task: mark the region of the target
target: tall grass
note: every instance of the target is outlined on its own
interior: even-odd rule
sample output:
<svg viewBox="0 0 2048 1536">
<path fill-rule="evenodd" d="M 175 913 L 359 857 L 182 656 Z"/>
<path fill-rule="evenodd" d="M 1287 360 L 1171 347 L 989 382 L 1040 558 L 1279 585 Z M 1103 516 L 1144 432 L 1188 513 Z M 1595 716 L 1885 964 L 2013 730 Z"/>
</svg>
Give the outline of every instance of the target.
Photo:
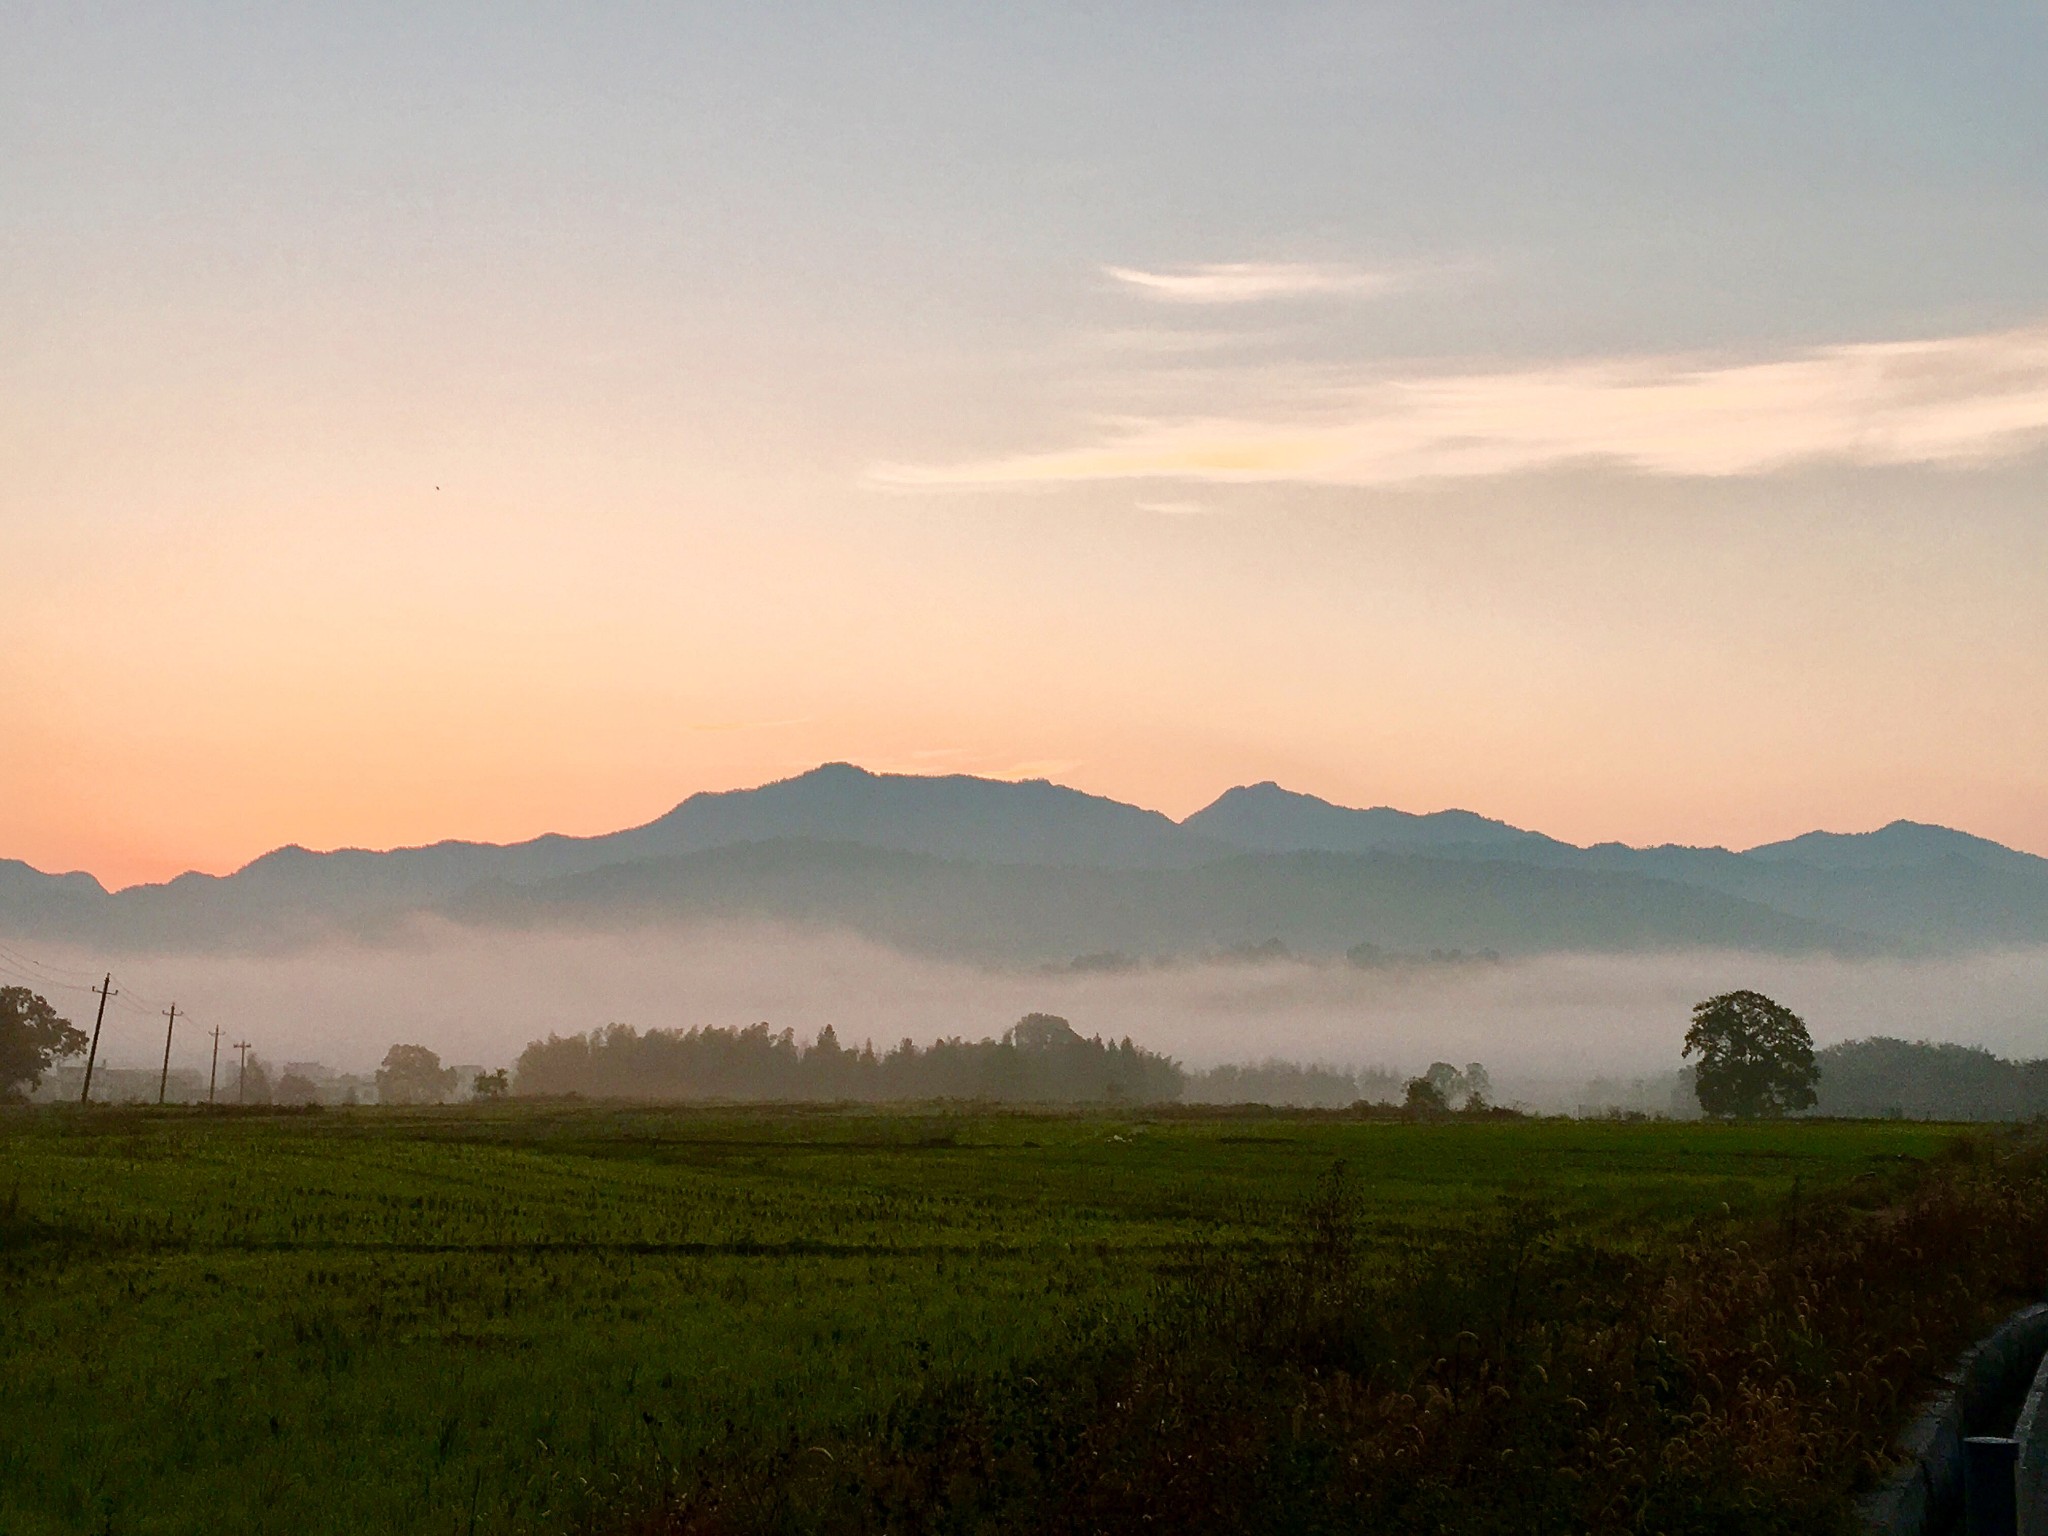
<svg viewBox="0 0 2048 1536">
<path fill-rule="evenodd" d="M 552 1536 L 606 1522 L 719 1521 L 734 1529 L 875 1529 L 875 1497 L 909 1530 L 983 1518 L 1011 1529 L 1179 1509 L 1196 1525 L 1205 1501 L 1269 1512 L 1334 1486 L 1312 1458 L 1372 1454 L 1374 1412 L 1398 1448 L 1428 1383 L 1467 1405 L 1477 1338 L 1513 1365 L 1500 1340 L 1571 1322 L 1553 1282 L 1576 1285 L 1596 1319 L 1621 1278 L 1670 1275 L 1673 1244 L 1774 1241 L 1795 1177 L 1879 1215 L 1906 1202 L 1900 1154 L 1929 1159 L 1954 1133 L 1914 1124 L 1636 1125 L 1464 1119 L 1412 1125 L 1335 1113 L 706 1110 L 519 1103 L 419 1110 L 0 1109 L 0 1531 L 17 1536 L 79 1532 Z M 1920 1337 L 1936 1340 L 1971 1295 L 1927 1284 Z M 1338 1159 L 1350 1168 L 1339 1198 L 1315 1193 Z M 1800 1231 L 1835 1197 L 1802 1199 Z"/>
<path fill-rule="evenodd" d="M 1128 1333 L 1080 1322 L 1037 1358 L 1001 1372 L 932 1381 L 847 1435 L 826 1443 L 728 1447 L 681 1475 L 658 1506 L 631 1514 L 614 1529 L 699 1536 L 794 1532 L 1500 1532 L 1822 1533 L 1852 1530 L 1852 1495 L 1883 1471 L 1893 1435 L 1946 1359 L 2000 1311 L 2048 1283 L 2048 1191 L 2039 1142 L 1965 1141 L 1937 1165 L 1875 1172 L 1815 1198 L 1795 1192 L 1771 1220 L 1700 1219 L 1676 1242 L 1636 1252 L 1571 1235 L 1540 1202 L 1507 1200 L 1486 1220 L 1389 1254 L 1364 1233 L 1342 1168 L 1326 1178 L 1287 1244 L 1264 1258 L 1219 1249 L 1192 1252 Z"/>
</svg>

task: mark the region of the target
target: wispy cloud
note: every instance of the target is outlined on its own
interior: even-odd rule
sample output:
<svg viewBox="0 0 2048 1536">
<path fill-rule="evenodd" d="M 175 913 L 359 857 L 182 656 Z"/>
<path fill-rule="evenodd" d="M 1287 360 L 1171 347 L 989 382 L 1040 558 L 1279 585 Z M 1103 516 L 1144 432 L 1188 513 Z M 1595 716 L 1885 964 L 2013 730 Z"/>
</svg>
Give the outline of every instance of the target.
<svg viewBox="0 0 2048 1536">
<path fill-rule="evenodd" d="M 1190 266 L 1160 272 L 1112 265 L 1103 268 L 1106 275 L 1151 299 L 1181 304 L 1235 304 L 1330 295 L 1372 296 L 1400 285 L 1397 274 L 1342 265 L 1268 262 L 1238 262 Z"/>
<path fill-rule="evenodd" d="M 1613 358 L 1510 370 L 1359 379 L 1277 393 L 1278 404 L 1260 413 L 1196 410 L 1117 422 L 1090 442 L 1030 454 L 944 466 L 884 465 L 871 472 L 876 483 L 904 487 L 963 487 L 1138 479 L 1371 486 L 1510 474 L 1576 463 L 1599 463 L 1655 475 L 1714 477 L 1758 475 L 1808 464 L 1906 465 L 1965 464 L 2020 452 L 2048 440 L 2048 325 L 2018 330 L 1910 342 L 1850 344 L 1809 349 L 1767 361 L 1720 362 L 1668 357 Z"/>
</svg>

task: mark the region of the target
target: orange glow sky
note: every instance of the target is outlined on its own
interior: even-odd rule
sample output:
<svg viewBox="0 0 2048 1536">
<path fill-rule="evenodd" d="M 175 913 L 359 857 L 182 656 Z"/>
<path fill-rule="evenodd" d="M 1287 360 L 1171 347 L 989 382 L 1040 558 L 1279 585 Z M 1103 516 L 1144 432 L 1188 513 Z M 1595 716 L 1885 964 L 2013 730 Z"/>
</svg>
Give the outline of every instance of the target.
<svg viewBox="0 0 2048 1536">
<path fill-rule="evenodd" d="M 1686 21 L 1624 13 L 1523 37 L 1512 14 L 1455 29 L 1303 6 L 1259 25 L 1162 9 L 1001 20 L 908 6 L 853 33 L 827 15 L 614 20 L 432 8 L 405 25 L 316 8 L 263 22 L 202 6 L 86 26 L 56 11 L 0 23 L 0 599 L 0 855 L 121 884 L 240 864 L 285 841 L 320 847 L 606 831 L 649 819 L 694 790 L 753 784 L 835 758 L 898 771 L 1040 775 L 1184 815 L 1232 784 L 1267 779 L 1352 804 L 1471 808 L 1576 841 L 1754 843 L 1807 830 L 1935 820 L 2048 853 L 2048 138 L 2033 90 L 2043 28 L 2004 38 L 1891 11 L 1855 26 L 1705 9 Z"/>
</svg>

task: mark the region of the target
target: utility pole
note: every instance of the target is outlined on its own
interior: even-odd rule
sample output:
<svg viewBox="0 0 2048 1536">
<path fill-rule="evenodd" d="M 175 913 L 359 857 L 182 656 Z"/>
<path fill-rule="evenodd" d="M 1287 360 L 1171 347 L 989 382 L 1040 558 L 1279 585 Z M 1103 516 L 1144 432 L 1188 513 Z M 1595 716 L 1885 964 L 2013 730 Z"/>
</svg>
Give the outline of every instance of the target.
<svg viewBox="0 0 2048 1536">
<path fill-rule="evenodd" d="M 174 1001 L 167 1011 L 166 1042 L 160 1081 L 159 1106 L 165 1105 L 166 1100 L 168 1068 L 172 1042 L 172 1035 L 177 1014 L 177 1006 Z"/>
<path fill-rule="evenodd" d="M 210 1068 L 208 1102 L 211 1107 L 215 1102 L 215 1096 L 220 1038 L 223 1032 L 217 1024 L 212 1030 L 212 1059 Z"/>
<path fill-rule="evenodd" d="M 99 1002 L 81 1097 L 81 1105 L 89 1101 L 90 1089 L 96 1060 L 97 1048 L 104 1019 L 105 1008 L 109 997 L 114 994 L 111 988 L 111 974 L 107 973 L 99 993 Z"/>
<path fill-rule="evenodd" d="M 246 1066 L 251 1043 L 246 1041 L 236 1043 L 232 1048 L 240 1052 L 240 1064 L 238 1074 L 238 1104 L 246 1103 Z"/>
</svg>

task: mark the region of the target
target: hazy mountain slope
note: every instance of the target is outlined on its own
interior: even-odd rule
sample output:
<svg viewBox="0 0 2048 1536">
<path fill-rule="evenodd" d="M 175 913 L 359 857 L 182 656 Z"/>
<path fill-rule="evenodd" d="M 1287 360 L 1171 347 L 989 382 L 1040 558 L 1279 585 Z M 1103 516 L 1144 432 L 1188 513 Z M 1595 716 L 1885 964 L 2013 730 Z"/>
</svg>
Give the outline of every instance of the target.
<svg viewBox="0 0 2048 1536">
<path fill-rule="evenodd" d="M 1631 874 L 1720 892 L 1835 928 L 1865 933 L 1908 947 L 2048 942 L 2048 861 L 1951 829 L 1900 821 L 1868 834 L 1813 833 L 1743 852 L 1670 846 L 1638 849 L 1615 843 L 1581 848 L 1463 811 L 1418 816 L 1386 809 L 1355 810 L 1265 784 L 1230 791 L 1183 824 L 1244 849 L 1332 851 L 1400 850 L 1441 858 L 1481 859 Z"/>
<path fill-rule="evenodd" d="M 1435 856 L 1451 853 L 1497 856 L 1525 855 L 1544 849 L 1570 852 L 1570 845 L 1459 809 L 1418 815 L 1389 808 L 1355 809 L 1282 788 L 1271 782 L 1233 788 L 1181 823 L 1186 830 L 1238 849 L 1263 852 L 1315 851 L 1347 853 L 1404 852 Z"/>
<path fill-rule="evenodd" d="M 479 924 L 573 925 L 604 929 L 670 920 L 764 919 L 847 929 L 898 947 L 958 959 L 1008 963 L 1058 961 L 1109 950 L 1140 956 L 1195 953 L 1279 939 L 1295 951 L 1330 954 L 1365 940 L 1395 951 L 1452 946 L 1509 953 L 1559 949 L 1642 950 L 1705 945 L 1783 951 L 1857 947 L 1855 937 L 1718 894 L 1628 875 L 1392 855 L 1275 854 L 1237 856 L 1182 870 L 1115 870 L 1060 866 L 989 866 L 856 845 L 779 841 L 740 845 L 611 868 L 524 888 L 500 884 L 472 891 L 447 909 L 461 921 Z"/>
<path fill-rule="evenodd" d="M 1186 833 L 1162 814 L 1048 783 L 877 774 L 837 763 L 755 789 L 693 795 L 654 823 L 616 833 L 583 838 L 551 835 L 507 846 L 454 841 L 389 851 L 278 849 L 229 876 L 190 874 L 108 895 L 86 878 L 90 890 L 62 887 L 22 864 L 12 876 L 0 869 L 0 921 L 13 931 L 135 946 L 273 945 L 294 943 L 335 931 L 375 935 L 407 912 L 437 905 L 482 882 L 529 883 L 646 859 L 751 841 L 803 836 L 1003 864 L 1042 862 L 1147 867 L 1190 864 L 1225 851 Z"/>
<path fill-rule="evenodd" d="M 2022 873 L 2048 873 L 2048 860 L 1961 831 L 1899 819 L 1873 832 L 1848 834 L 1818 831 L 1748 850 L 1742 857 L 1757 862 L 1794 862 L 1826 870 L 1889 870 L 1922 868 L 1945 863 L 1975 864 Z"/>
<path fill-rule="evenodd" d="M 1949 829 L 1900 822 L 1865 834 L 1816 833 L 1741 853 L 1717 849 L 1595 847 L 1566 860 L 1577 866 L 1639 873 L 1723 892 L 1792 914 L 1864 932 L 1908 948 L 2048 942 L 2048 861 Z"/>
<path fill-rule="evenodd" d="M 982 873 L 919 876 L 916 892 L 948 882 L 963 906 L 950 928 L 897 886 L 876 886 L 864 900 L 912 902 L 905 929 L 974 951 L 973 913 L 997 910 L 1038 955 L 1068 945 L 1174 951 L 1278 936 L 1318 948 L 1369 940 L 1399 947 L 1548 944 L 1546 904 L 1562 901 L 1554 942 L 1565 945 L 1880 942 L 1909 951 L 2048 941 L 2048 861 L 1958 832 L 1901 822 L 1869 834 L 1815 833 L 1750 851 L 1610 845 L 1580 848 L 1460 810 L 1423 815 L 1342 807 L 1268 783 L 1234 789 L 1179 825 L 1159 813 L 1047 783 L 877 774 L 839 763 L 756 789 L 695 795 L 645 826 L 596 837 L 547 836 L 508 846 L 455 842 L 385 852 L 276 850 L 226 878 L 194 874 L 109 895 L 87 876 L 52 876 L 0 861 L 0 932 L 134 948 L 277 947 L 335 934 L 390 934 L 412 912 L 458 903 L 471 889 L 545 886 L 559 897 L 564 879 L 591 876 L 590 893 L 626 889 L 646 875 L 612 872 L 725 848 L 805 841 L 920 855 Z M 695 866 L 674 900 L 703 905 L 724 899 L 705 880 L 738 879 L 733 901 L 768 901 L 747 883 L 767 854 Z M 825 901 L 825 920 L 851 924 L 854 900 L 815 867 L 773 901 Z M 1293 854 L 1388 859 L 1369 879 L 1354 870 L 1338 881 L 1317 860 Z M 1078 874 L 1192 873 L 1226 869 L 1198 880 L 1090 881 Z M 1624 888 L 1650 904 L 1640 920 L 1594 896 Z M 1065 916 L 1039 914 L 1039 903 L 1083 903 Z M 1122 915 L 1085 904 L 1138 903 Z M 1099 943 L 1089 934 L 1114 929 L 1128 937 Z"/>
<path fill-rule="evenodd" d="M 81 873 L 47 874 L 17 860 L 0 859 L 0 932 L 22 937 L 64 937 L 80 925 L 89 925 L 103 909 L 108 895 L 94 877 Z"/>
</svg>

